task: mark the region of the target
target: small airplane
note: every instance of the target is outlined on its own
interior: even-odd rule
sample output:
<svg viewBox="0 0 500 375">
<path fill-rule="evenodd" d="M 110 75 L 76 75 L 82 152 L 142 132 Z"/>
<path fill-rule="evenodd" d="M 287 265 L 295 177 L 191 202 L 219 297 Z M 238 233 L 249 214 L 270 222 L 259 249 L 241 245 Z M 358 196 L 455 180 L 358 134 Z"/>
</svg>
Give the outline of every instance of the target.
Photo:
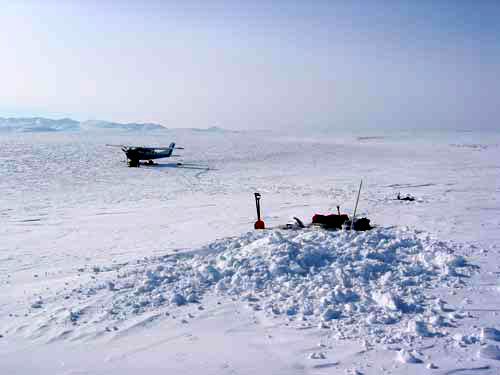
<svg viewBox="0 0 500 375">
<path fill-rule="evenodd" d="M 120 147 L 121 149 L 126 155 L 129 167 L 140 167 L 140 160 L 148 160 L 147 164 L 152 165 L 155 163 L 151 160 L 162 158 L 172 157 L 174 149 L 185 149 L 182 147 L 177 147 L 173 141 L 168 147 L 145 147 L 141 146 L 119 145 L 115 145 L 107 144 L 107 146 L 116 147 Z"/>
</svg>

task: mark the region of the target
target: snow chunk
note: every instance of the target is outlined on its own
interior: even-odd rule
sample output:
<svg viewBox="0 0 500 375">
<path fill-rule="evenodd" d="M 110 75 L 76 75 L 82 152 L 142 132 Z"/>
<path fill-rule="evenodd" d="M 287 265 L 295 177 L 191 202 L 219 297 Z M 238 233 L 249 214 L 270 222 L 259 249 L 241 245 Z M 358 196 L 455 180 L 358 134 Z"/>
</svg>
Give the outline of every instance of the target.
<svg viewBox="0 0 500 375">
<path fill-rule="evenodd" d="M 410 351 L 403 349 L 402 349 L 398 352 L 397 356 L 397 360 L 403 363 L 422 363 L 422 360 L 417 357 Z"/>
<path fill-rule="evenodd" d="M 207 265 L 199 268 L 200 278 L 201 280 L 206 282 L 213 283 L 218 281 L 221 279 L 221 275 L 219 271 L 214 267 L 211 265 Z"/>
<path fill-rule="evenodd" d="M 475 343 L 477 340 L 478 342 L 477 337 L 473 336 L 465 335 L 458 333 L 454 335 L 453 338 L 456 342 L 458 346 L 465 347 L 466 345 L 470 345 Z"/>
<path fill-rule="evenodd" d="M 444 317 L 440 315 L 434 315 L 429 318 L 429 322 L 432 327 L 437 328 L 446 326 L 447 322 L 446 324 Z"/>
<path fill-rule="evenodd" d="M 500 341 L 500 331 L 494 328 L 490 327 L 485 327 L 481 329 L 481 331 L 480 336 L 481 340 L 489 340 Z"/>
<path fill-rule="evenodd" d="M 186 300 L 184 296 L 178 293 L 174 293 L 171 298 L 170 301 L 170 302 L 179 306 L 186 304 Z"/>
<path fill-rule="evenodd" d="M 374 293 L 373 298 L 380 306 L 390 311 L 397 311 L 402 309 L 402 304 L 401 299 L 397 296 L 396 296 L 389 292 L 384 293 L 382 292 L 378 292 L 378 291 Z"/>
<path fill-rule="evenodd" d="M 417 336 L 425 337 L 429 337 L 433 334 L 428 330 L 428 326 L 425 322 L 416 320 L 410 320 L 408 323 L 407 332 L 412 333 Z"/>
<path fill-rule="evenodd" d="M 329 321 L 333 319 L 339 319 L 341 315 L 340 311 L 329 308 L 323 313 L 322 317 L 324 321 Z"/>
</svg>

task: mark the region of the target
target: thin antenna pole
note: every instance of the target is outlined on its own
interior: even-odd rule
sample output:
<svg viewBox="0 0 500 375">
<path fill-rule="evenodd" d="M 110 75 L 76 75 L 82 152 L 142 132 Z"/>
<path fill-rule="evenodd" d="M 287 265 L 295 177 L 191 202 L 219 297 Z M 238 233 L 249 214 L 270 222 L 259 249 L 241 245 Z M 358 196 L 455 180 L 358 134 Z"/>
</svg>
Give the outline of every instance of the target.
<svg viewBox="0 0 500 375">
<path fill-rule="evenodd" d="M 352 220 L 351 221 L 351 230 L 352 230 L 356 213 L 359 200 L 361 188 L 362 188 L 362 181 L 361 179 L 360 184 L 357 197 L 355 206 Z"/>
</svg>

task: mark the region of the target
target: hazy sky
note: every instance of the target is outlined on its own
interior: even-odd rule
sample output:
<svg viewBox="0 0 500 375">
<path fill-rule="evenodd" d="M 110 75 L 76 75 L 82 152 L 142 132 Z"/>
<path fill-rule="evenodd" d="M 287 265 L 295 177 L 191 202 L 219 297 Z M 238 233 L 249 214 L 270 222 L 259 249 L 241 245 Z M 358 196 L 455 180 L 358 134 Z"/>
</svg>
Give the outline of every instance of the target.
<svg viewBox="0 0 500 375">
<path fill-rule="evenodd" d="M 500 128 L 500 1 L 474 0 L 398 1 L 394 0 L 336 1 L 263 1 L 108 1 L 0 1 L 0 116 L 67 116 L 81 120 L 100 119 L 128 122 L 158 122 L 170 127 L 203 127 L 215 125 L 233 129 L 307 127 L 337 128 L 348 127 L 396 127 Z"/>
</svg>

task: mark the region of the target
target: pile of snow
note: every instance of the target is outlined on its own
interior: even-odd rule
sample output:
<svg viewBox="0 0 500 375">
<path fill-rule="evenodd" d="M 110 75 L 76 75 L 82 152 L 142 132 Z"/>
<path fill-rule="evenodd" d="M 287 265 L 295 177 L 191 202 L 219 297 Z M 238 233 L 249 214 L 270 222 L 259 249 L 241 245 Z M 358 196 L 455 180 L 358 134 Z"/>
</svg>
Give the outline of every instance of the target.
<svg viewBox="0 0 500 375">
<path fill-rule="evenodd" d="M 222 239 L 198 250 L 188 253 L 140 260 L 136 263 L 110 267 L 92 267 L 88 269 L 94 281 L 48 298 L 40 295 L 35 302 L 38 311 L 53 303 L 66 308 L 68 313 L 63 315 L 75 324 L 89 324 L 95 317 L 80 318 L 86 314 L 97 314 L 103 319 L 123 321 L 148 312 L 164 312 L 188 304 L 202 302 L 205 295 L 209 294 L 237 298 L 260 314 L 301 325 L 315 325 L 336 330 L 338 338 L 364 337 L 374 342 L 390 344 L 416 337 L 439 336 L 441 328 L 446 326 L 448 317 L 444 316 L 444 302 L 425 295 L 426 289 L 462 286 L 461 277 L 473 272 L 463 257 L 454 255 L 451 246 L 411 231 L 378 228 L 368 232 L 328 231 L 316 229 L 250 232 L 239 237 Z"/>
</svg>

